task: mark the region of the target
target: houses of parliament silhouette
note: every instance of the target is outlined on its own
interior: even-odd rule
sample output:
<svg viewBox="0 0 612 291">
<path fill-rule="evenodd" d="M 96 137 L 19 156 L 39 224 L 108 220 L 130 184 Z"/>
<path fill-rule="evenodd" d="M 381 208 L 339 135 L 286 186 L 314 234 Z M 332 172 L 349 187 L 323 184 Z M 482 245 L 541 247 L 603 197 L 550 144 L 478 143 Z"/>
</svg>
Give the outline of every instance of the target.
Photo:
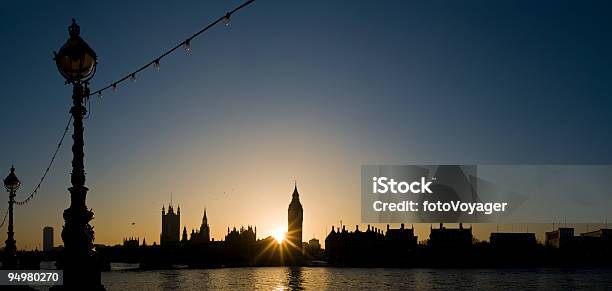
<svg viewBox="0 0 612 291">
<path fill-rule="evenodd" d="M 186 226 L 183 227 L 183 232 L 181 237 L 179 237 L 180 231 L 180 206 L 178 206 L 175 214 L 172 202 L 169 203 L 167 213 L 165 210 L 165 206 L 162 206 L 162 211 L 161 218 L 162 223 L 161 225 L 160 244 L 165 246 L 169 245 L 174 247 L 180 243 L 192 242 L 204 243 L 210 241 L 210 230 L 206 212 L 205 208 L 201 225 L 198 230 L 191 229 L 191 234 L 189 240 L 188 238 Z"/>
<path fill-rule="evenodd" d="M 162 226 L 160 237 L 160 244 L 165 245 L 172 244 L 176 244 L 179 242 L 180 228 L 180 207 L 179 205 L 175 214 L 171 198 L 168 208 L 168 212 L 165 211 L 165 206 L 162 206 L 162 215 L 161 213 L 162 222 L 161 226 Z"/>
<path fill-rule="evenodd" d="M 171 200 L 168 206 L 168 211 L 165 210 L 165 205 L 162 206 L 160 244 L 175 246 L 181 243 L 191 242 L 206 243 L 210 241 L 210 228 L 208 224 L 206 209 L 204 211 L 201 225 L 199 230 L 192 229 L 190 238 L 188 240 L 186 226 L 184 226 L 182 236 L 180 236 L 180 205 L 175 213 L 171 197 Z M 296 248 L 301 250 L 302 242 L 303 209 L 299 197 L 299 193 L 297 187 L 297 183 L 295 183 L 291 201 L 288 208 L 288 230 L 286 236 L 287 242 Z M 242 228 L 238 231 L 234 228 L 231 232 L 228 226 L 227 238 L 235 240 L 236 234 L 240 237 L 241 233 L 252 233 L 256 239 L 256 227 L 248 226 L 246 229 Z"/>
<path fill-rule="evenodd" d="M 122 247 L 100 247 L 99 251 L 109 261 L 139 262 L 144 269 L 167 268 L 177 264 L 183 264 L 192 267 L 247 266 L 262 265 L 300 265 L 304 263 L 304 254 L 323 254 L 318 240 L 314 239 L 307 244 L 303 245 L 303 208 L 299 198 L 297 183 L 295 183 L 288 209 L 287 232 L 284 240 L 280 243 L 270 236 L 264 239 L 257 239 L 257 227 L 249 225 L 245 227 L 228 227 L 224 240 L 215 240 L 210 238 L 210 228 L 205 208 L 199 229 L 192 229 L 189 235 L 186 225 L 181 228 L 181 213 L 180 206 L 175 207 L 172 202 L 172 197 L 167 207 L 163 205 L 161 211 L 161 229 L 159 245 L 155 243 L 149 247 L 144 240 L 141 245 L 139 238 L 125 238 Z"/>
</svg>

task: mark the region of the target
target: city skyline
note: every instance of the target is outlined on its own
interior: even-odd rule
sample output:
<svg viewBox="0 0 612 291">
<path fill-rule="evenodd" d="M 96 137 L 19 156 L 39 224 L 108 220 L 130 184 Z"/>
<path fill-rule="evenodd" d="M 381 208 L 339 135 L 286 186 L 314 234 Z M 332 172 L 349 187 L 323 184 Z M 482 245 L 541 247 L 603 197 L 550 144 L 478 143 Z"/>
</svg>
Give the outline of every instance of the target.
<svg viewBox="0 0 612 291">
<path fill-rule="evenodd" d="M 568 227 L 575 228 L 577 233 L 584 233 L 601 228 L 608 228 L 608 222 L 598 223 L 574 223 L 560 220 L 552 223 L 511 223 L 465 223 L 466 227 L 471 228 L 475 239 L 482 241 L 488 241 L 491 233 L 534 233 L 539 243 L 544 243 L 545 233 L 560 227 Z M 303 234 L 302 241 L 307 242 L 311 239 L 317 239 L 321 242 L 321 246 L 325 248 L 325 239 L 333 228 L 339 230 L 344 226 L 349 232 L 358 229 L 375 228 L 383 230 L 387 227 L 400 227 L 406 224 L 414 229 L 414 234 L 418 239 L 418 243 L 426 243 L 431 227 L 437 227 L 438 223 L 363 223 L 359 221 L 352 223 L 340 219 L 335 223 L 329 224 L 319 232 L 311 235 Z M 120 245 L 128 237 L 147 241 L 149 245 L 161 243 L 159 234 L 163 224 L 158 216 L 159 224 L 157 236 L 145 234 L 141 236 L 137 234 L 120 234 L 120 238 L 115 241 L 103 242 L 96 240 L 96 244 L 109 245 Z M 261 240 L 271 237 L 277 240 L 287 239 L 287 224 L 278 223 L 273 227 L 259 226 L 264 232 L 256 232 L 256 239 Z M 222 226 L 210 225 L 210 240 L 221 241 L 227 235 L 226 229 L 237 229 L 248 226 L 257 228 L 258 224 L 251 222 Z M 181 219 L 178 235 L 179 241 L 184 226 L 190 234 L 191 229 L 198 231 L 202 222 L 202 215 L 197 222 L 187 222 Z M 28 250 L 43 249 L 43 237 L 31 246 L 18 244 L 18 249 Z M 162 210 L 171 209 L 170 205 L 180 209 L 180 204 L 173 200 L 171 192 L 168 204 L 162 204 Z M 51 231 L 55 247 L 62 245 L 60 233 Z M 451 227 L 458 227 L 462 222 L 444 224 Z M 203 207 L 203 216 L 208 218 L 207 208 Z M 61 228 L 56 226 L 44 226 L 41 230 L 51 227 L 54 229 Z M 297 188 L 297 182 L 294 181 L 294 192 Z M 184 210 L 179 212 L 182 216 L 186 214 Z M 138 223 L 130 223 L 133 227 Z"/>
<path fill-rule="evenodd" d="M 236 15 L 229 27 L 217 26 L 204 38 L 192 43 L 192 52 L 179 52 L 161 63 L 161 71 L 146 70 L 133 82 L 91 100 L 90 114 L 85 123 L 85 167 L 87 175 L 88 206 L 94 209 L 95 243 L 114 244 L 129 236 L 159 241 L 159 211 L 171 193 L 181 206 L 187 228 L 198 226 L 204 206 L 208 211 L 212 238 L 222 238 L 226 226 L 254 224 L 264 237 L 287 225 L 285 211 L 294 180 L 298 180 L 304 212 L 304 240 L 322 236 L 341 220 L 351 229 L 360 222 L 359 169 L 363 164 L 521 163 L 550 164 L 580 163 L 593 164 L 612 163 L 609 86 L 612 43 L 608 36 L 610 3 L 540 2 L 445 4 L 392 1 L 385 4 L 340 2 L 286 3 L 282 1 L 261 1 Z M 197 2 L 150 5 L 127 3 L 107 4 L 121 9 L 101 9 L 101 3 L 38 3 L 35 10 L 28 1 L 8 4 L 0 13 L 3 20 L 1 54 L 9 56 L 0 70 L 2 125 L 7 141 L 0 144 L 0 173 L 6 174 L 12 163 L 23 184 L 17 193 L 17 200 L 25 198 L 38 182 L 68 118 L 71 91 L 59 75 L 51 55 L 64 42 L 71 17 L 80 21 L 82 35 L 97 53 L 100 62 L 91 86 L 94 90 L 135 67 L 241 2 L 205 3 Z M 15 207 L 15 235 L 18 249 L 41 247 L 43 226 L 53 226 L 56 244 L 61 244 L 62 211 L 69 205 L 70 143 L 64 145 L 40 192 L 28 205 Z M 475 226 L 476 237 L 486 238 L 496 225 Z M 414 225 L 420 241 L 430 224 Z M 553 225 L 532 226 L 539 238 Z M 557 219 L 572 224 L 572 214 Z M 7 238 L 2 229 L 0 239 Z"/>
</svg>

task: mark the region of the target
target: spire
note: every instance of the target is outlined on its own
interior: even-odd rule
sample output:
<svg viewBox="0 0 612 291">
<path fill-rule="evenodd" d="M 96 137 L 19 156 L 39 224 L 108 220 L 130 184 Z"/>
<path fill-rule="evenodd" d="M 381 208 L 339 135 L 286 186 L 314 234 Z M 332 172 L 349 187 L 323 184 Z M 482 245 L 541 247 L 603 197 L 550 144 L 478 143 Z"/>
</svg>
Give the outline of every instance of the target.
<svg viewBox="0 0 612 291">
<path fill-rule="evenodd" d="M 170 202 L 169 207 L 172 207 L 172 191 L 170 194 Z"/>
<path fill-rule="evenodd" d="M 294 190 L 292 196 L 293 199 L 299 199 L 299 195 L 297 187 L 297 183 L 295 179 L 294 182 Z"/>
<path fill-rule="evenodd" d="M 206 207 L 204 209 L 203 219 L 202 220 L 203 224 L 206 224 L 207 222 L 207 220 Z"/>
</svg>

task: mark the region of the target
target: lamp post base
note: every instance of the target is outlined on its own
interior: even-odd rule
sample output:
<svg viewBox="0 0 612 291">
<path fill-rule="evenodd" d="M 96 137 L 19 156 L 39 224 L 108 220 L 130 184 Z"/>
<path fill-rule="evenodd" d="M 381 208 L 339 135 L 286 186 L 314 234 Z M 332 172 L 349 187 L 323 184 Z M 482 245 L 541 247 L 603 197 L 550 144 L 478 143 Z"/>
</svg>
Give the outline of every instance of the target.
<svg viewBox="0 0 612 291">
<path fill-rule="evenodd" d="M 18 260 L 16 256 L 6 255 L 2 260 L 2 269 L 8 270 L 12 270 L 19 269 L 19 265 Z"/>
<path fill-rule="evenodd" d="M 93 213 L 85 207 L 74 207 L 72 206 L 64 211 L 65 224 L 62 233 L 62 238 L 65 244 L 65 248 L 58 263 L 58 268 L 64 270 L 64 276 L 63 280 L 64 286 L 70 290 L 74 289 L 87 290 L 104 290 L 101 280 L 101 275 L 102 265 L 96 253 L 93 249 L 93 243 L 94 235 L 93 228 L 89 223 L 93 218 Z M 81 190 L 84 195 L 85 187 L 70 188 L 73 195 L 78 196 L 75 190 Z"/>
<path fill-rule="evenodd" d="M 5 242 L 4 255 L 2 259 L 2 269 L 17 269 L 19 264 L 18 263 L 17 255 L 16 242 L 13 238 L 13 233 L 9 232 L 8 236 L 9 236 Z"/>
<path fill-rule="evenodd" d="M 70 254 L 64 253 L 63 255 L 57 263 L 58 269 L 63 269 L 63 285 L 54 287 L 50 290 L 106 290 L 101 282 L 101 266 L 100 261 L 97 256 L 77 257 L 79 258 L 70 257 Z"/>
<path fill-rule="evenodd" d="M 65 268 L 63 272 L 64 290 L 106 290 L 101 282 L 101 274 L 97 263 L 93 259 L 92 262 L 83 265 L 79 268 Z"/>
</svg>

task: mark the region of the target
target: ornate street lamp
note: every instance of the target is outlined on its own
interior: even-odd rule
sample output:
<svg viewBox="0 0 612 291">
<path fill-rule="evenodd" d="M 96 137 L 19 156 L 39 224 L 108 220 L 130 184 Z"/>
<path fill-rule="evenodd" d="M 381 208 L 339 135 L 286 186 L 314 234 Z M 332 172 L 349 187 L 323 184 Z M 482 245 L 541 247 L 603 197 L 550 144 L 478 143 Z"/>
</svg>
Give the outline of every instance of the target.
<svg viewBox="0 0 612 291">
<path fill-rule="evenodd" d="M 93 228 L 89 223 L 93 218 L 93 212 L 86 207 L 86 197 L 88 189 L 85 185 L 83 125 L 83 118 L 87 112 L 83 102 L 89 95 L 88 82 L 95 74 L 97 62 L 96 54 L 80 36 L 80 28 L 73 18 L 69 30 L 69 39 L 59 50 L 54 57 L 59 72 L 66 80 L 66 84 L 73 84 L 73 105 L 70 111 L 73 118 L 73 142 L 72 150 L 73 154 L 71 180 L 72 187 L 68 189 L 71 195 L 71 204 L 63 213 L 65 223 L 61 234 L 65 249 L 59 266 L 64 269 L 64 287 L 73 288 L 77 287 L 91 289 L 102 289 L 100 270 L 93 248 L 94 234 Z"/>
<path fill-rule="evenodd" d="M 7 235 L 7 241 L 6 239 L 5 244 L 3 263 L 3 269 L 14 269 L 17 267 L 16 246 L 16 242 L 14 238 L 13 223 L 13 205 L 15 201 L 16 191 L 20 187 L 21 183 L 17 177 L 14 173 L 15 169 L 12 165 L 9 175 L 4 179 L 4 184 L 5 188 L 9 193 L 9 210 L 8 208 L 9 221 Z"/>
<path fill-rule="evenodd" d="M 61 75 L 65 78 L 67 83 L 73 83 L 71 84 L 82 83 L 87 84 L 87 81 L 91 79 L 95 73 L 97 62 L 97 57 L 94 51 L 89 46 L 80 36 L 80 28 L 74 19 L 72 19 L 72 23 L 69 28 L 69 33 L 70 37 L 57 53 L 54 52 L 54 59 Z"/>
</svg>

